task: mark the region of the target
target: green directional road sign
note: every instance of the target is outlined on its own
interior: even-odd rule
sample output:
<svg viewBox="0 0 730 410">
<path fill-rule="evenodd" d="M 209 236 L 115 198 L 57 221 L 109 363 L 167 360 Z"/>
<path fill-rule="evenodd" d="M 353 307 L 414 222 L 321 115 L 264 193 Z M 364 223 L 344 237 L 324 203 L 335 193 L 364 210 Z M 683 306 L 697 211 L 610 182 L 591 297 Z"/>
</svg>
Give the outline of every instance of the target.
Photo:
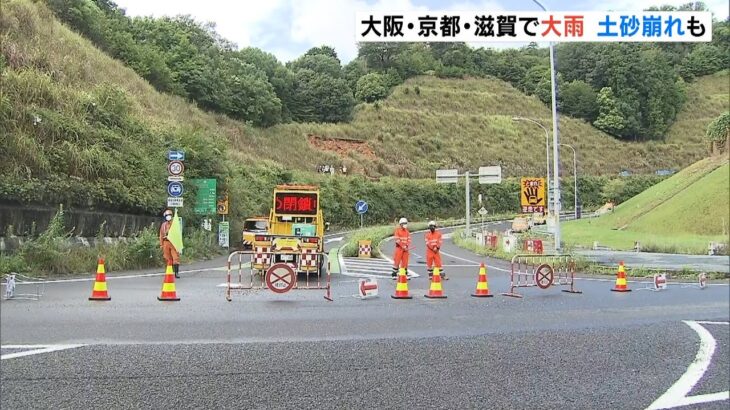
<svg viewBox="0 0 730 410">
<path fill-rule="evenodd" d="M 191 179 L 190 182 L 197 187 L 197 192 L 195 201 L 194 212 L 195 214 L 204 215 L 215 215 L 217 211 L 217 197 L 216 192 L 217 188 L 216 179 Z"/>
</svg>

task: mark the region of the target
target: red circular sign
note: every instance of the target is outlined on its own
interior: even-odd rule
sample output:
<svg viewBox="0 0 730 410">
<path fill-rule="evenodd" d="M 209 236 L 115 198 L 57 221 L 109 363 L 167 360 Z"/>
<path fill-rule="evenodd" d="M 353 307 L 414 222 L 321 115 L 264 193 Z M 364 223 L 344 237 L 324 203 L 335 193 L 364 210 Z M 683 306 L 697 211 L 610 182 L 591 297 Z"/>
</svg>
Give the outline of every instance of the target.
<svg viewBox="0 0 730 410">
<path fill-rule="evenodd" d="M 290 266 L 284 263 L 278 263 L 271 266 L 267 271 L 265 277 L 266 284 L 269 289 L 276 293 L 285 293 L 292 289 L 296 282 L 296 274 Z"/>
<path fill-rule="evenodd" d="M 554 277 L 554 272 L 552 267 L 548 264 L 541 264 L 537 269 L 535 273 L 535 281 L 538 287 L 542 289 L 546 289 L 550 287 L 553 283 Z"/>
<path fill-rule="evenodd" d="M 170 161 L 168 165 L 168 170 L 169 174 L 173 176 L 177 176 L 181 175 L 184 171 L 184 166 L 182 162 L 180 161 Z"/>
</svg>

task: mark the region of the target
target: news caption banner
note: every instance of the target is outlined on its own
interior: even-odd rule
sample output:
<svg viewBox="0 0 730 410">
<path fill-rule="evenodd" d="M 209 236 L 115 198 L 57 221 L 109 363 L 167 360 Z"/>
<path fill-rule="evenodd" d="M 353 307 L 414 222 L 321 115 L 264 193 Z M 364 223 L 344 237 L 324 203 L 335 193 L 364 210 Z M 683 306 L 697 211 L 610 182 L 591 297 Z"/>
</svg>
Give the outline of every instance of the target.
<svg viewBox="0 0 730 410">
<path fill-rule="evenodd" d="M 509 42 L 710 42 L 712 38 L 712 13 L 697 11 L 576 12 L 460 12 L 441 11 L 403 13 L 356 12 L 356 42 L 479 42 L 490 41 Z"/>
</svg>

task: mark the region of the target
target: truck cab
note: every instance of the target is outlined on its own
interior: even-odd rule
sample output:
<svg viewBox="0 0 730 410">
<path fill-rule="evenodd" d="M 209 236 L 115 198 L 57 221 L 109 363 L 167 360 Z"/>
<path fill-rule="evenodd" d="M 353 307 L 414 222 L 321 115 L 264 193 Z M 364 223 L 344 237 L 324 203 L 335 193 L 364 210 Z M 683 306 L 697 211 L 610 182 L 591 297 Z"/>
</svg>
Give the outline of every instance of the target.
<svg viewBox="0 0 730 410">
<path fill-rule="evenodd" d="M 269 219 L 263 215 L 259 217 L 254 217 L 246 219 L 243 224 L 242 241 L 244 249 L 251 249 L 256 235 L 259 234 L 265 234 L 268 232 L 269 224 Z"/>
</svg>

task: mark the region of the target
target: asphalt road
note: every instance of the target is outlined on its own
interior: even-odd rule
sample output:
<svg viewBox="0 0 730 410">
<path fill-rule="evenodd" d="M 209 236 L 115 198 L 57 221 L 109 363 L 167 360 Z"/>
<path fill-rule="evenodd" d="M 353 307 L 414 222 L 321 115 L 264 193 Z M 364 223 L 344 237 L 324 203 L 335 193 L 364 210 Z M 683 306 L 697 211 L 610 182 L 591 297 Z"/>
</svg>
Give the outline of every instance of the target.
<svg viewBox="0 0 730 410">
<path fill-rule="evenodd" d="M 729 326 L 730 294 L 726 285 L 715 285 L 702 289 L 674 284 L 664 291 L 638 290 L 647 284 L 631 282 L 632 293 L 611 293 L 611 278 L 580 278 L 576 284 L 583 294 L 566 294 L 557 289 L 524 288 L 522 300 L 499 295 L 510 284 L 505 263 L 478 257 L 447 243 L 445 263 L 450 279 L 443 284 L 448 299 L 430 300 L 423 297 L 429 286 L 422 257 L 422 236 L 416 235 L 412 269 L 422 275 L 408 282 L 412 300 L 392 300 L 395 283 L 389 279 L 378 280 L 380 296 L 367 300 L 356 299 L 357 277 L 338 275 L 332 282 L 333 303 L 325 300 L 323 290 L 299 290 L 280 295 L 264 290 L 234 292 L 232 302 L 225 301 L 225 272 L 221 259 L 181 269 L 184 276 L 175 283 L 180 302 L 158 302 L 162 276 L 113 278 L 121 273 L 109 272 L 110 302 L 89 302 L 92 280 L 48 284 L 40 301 L 3 300 L 0 306 L 0 342 L 3 357 L 0 378 L 1 408 L 163 408 L 465 408 L 590 408 L 645 409 L 662 397 L 677 405 L 688 397 L 718 398 L 712 395 L 730 390 Z M 685 394 L 673 387 L 713 342 L 715 347 L 698 379 Z M 487 262 L 491 298 L 471 298 L 481 261 Z M 62 350 L 12 357 L 48 345 L 60 349 L 64 343 L 84 345 Z M 682 408 L 726 408 L 728 400 L 716 400 Z M 720 324 L 696 324 L 712 336 L 703 336 L 686 321 L 712 321 Z"/>
</svg>

